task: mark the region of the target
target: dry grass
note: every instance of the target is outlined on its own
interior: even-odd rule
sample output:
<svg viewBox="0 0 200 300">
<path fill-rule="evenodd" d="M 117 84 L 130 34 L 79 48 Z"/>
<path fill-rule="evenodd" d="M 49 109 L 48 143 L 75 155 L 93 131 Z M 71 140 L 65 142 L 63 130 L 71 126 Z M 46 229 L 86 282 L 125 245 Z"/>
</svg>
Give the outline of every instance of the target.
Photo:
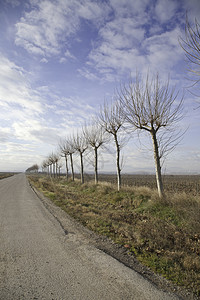
<svg viewBox="0 0 200 300">
<path fill-rule="evenodd" d="M 200 204 L 200 197 L 190 195 L 183 193 L 168 193 L 163 201 L 158 198 L 156 190 L 152 190 L 147 187 L 127 187 L 118 192 L 112 184 L 104 183 L 95 186 L 94 184 L 89 182 L 82 185 L 78 181 L 72 182 L 67 182 L 63 180 L 51 180 L 46 177 L 29 177 L 36 187 L 40 189 L 53 201 L 68 213 L 97 233 L 108 236 L 113 239 L 116 243 L 120 243 L 129 249 L 130 253 L 137 256 L 139 260 L 157 272 L 176 283 L 190 289 L 198 295 L 200 295 Z"/>
<path fill-rule="evenodd" d="M 10 177 L 14 175 L 15 174 L 17 173 L 6 172 L 2 172 L 1 174 L 0 172 L 0 179 L 2 179 Z"/>
</svg>

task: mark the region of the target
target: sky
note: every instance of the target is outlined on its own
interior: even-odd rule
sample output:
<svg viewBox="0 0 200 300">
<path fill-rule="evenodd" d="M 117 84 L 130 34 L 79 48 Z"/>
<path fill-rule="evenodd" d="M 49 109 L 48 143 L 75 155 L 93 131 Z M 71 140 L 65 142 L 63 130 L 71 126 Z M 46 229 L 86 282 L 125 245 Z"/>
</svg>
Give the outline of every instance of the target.
<svg viewBox="0 0 200 300">
<path fill-rule="evenodd" d="M 114 92 L 138 72 L 143 76 L 148 72 L 152 74 L 158 72 L 161 80 L 165 81 L 170 77 L 170 86 L 176 86 L 180 99 L 184 94 L 184 118 L 179 125 L 182 131 L 187 130 L 180 144 L 176 148 L 167 158 L 163 166 L 163 173 L 186 173 L 191 174 L 200 173 L 200 122 L 198 104 L 199 98 L 193 95 L 187 61 L 183 50 L 180 46 L 179 38 L 184 36 L 185 21 L 186 11 L 191 22 L 196 18 L 200 17 L 200 0 L 36 0 L 0 0 L 0 171 L 24 171 L 34 164 L 40 165 L 49 154 L 57 151 L 60 139 L 65 138 L 80 128 L 94 116 L 98 113 L 105 100 L 109 102 L 113 99 Z M 123 173 L 129 173 L 154 172 L 153 154 L 150 141 L 147 136 L 141 134 L 139 140 L 137 134 L 133 135 L 122 149 L 123 159 Z M 99 167 L 101 172 L 115 172 L 115 149 L 111 142 L 105 149 L 101 150 Z M 89 173 L 90 169 L 87 156 L 85 162 L 85 171 Z M 77 156 L 75 162 L 77 173 L 79 169 L 79 161 Z"/>
</svg>

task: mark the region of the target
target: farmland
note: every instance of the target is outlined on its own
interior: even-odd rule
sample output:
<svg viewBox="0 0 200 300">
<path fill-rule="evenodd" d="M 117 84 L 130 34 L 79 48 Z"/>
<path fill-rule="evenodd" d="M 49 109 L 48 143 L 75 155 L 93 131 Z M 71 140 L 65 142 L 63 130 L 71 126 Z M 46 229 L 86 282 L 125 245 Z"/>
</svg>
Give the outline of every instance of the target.
<svg viewBox="0 0 200 300">
<path fill-rule="evenodd" d="M 188 194 L 196 195 L 200 195 L 200 175 L 163 175 L 163 182 L 165 191 L 174 193 L 179 192 L 184 192 Z M 156 189 L 156 179 L 155 175 L 140 175 L 126 174 L 122 174 L 122 185 L 127 186 L 144 186 L 148 187 L 152 189 Z M 115 175 L 113 174 L 100 174 L 99 177 L 99 181 L 102 182 L 108 182 L 113 184 L 117 184 L 117 179 Z M 93 175 L 89 174 L 86 174 L 85 177 L 86 182 L 93 180 Z M 76 175 L 77 178 L 80 178 L 79 175 Z"/>
</svg>

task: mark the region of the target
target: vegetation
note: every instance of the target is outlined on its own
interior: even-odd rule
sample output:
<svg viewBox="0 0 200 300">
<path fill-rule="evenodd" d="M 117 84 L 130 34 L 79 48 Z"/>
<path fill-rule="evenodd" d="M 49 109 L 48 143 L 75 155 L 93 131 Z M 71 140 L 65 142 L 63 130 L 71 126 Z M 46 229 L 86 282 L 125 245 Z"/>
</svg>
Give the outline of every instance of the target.
<svg viewBox="0 0 200 300">
<path fill-rule="evenodd" d="M 195 84 L 199 83 L 200 69 L 199 70 L 200 64 L 200 25 L 197 19 L 195 18 L 193 27 L 192 25 L 189 21 L 187 16 L 186 15 L 185 34 L 185 39 L 181 38 L 180 41 L 181 46 L 185 52 L 186 57 L 190 65 L 189 69 L 192 74 L 197 76 L 194 80 Z"/>
<path fill-rule="evenodd" d="M 177 130 L 177 123 L 183 118 L 182 109 L 183 99 L 178 100 L 177 94 L 169 85 L 169 81 L 166 85 L 161 84 L 158 74 L 150 80 L 148 73 L 145 80 L 140 79 L 137 74 L 136 81 L 124 86 L 119 93 L 115 95 L 114 101 L 109 104 L 105 101 L 103 107 L 101 107 L 99 113 L 83 127 L 77 133 L 62 139 L 59 144 L 59 153 L 56 154 L 52 153 L 42 162 L 42 170 L 52 177 L 59 177 L 62 164 L 60 161 L 61 157 L 65 157 L 66 174 L 66 178 L 69 179 L 68 157 L 70 158 L 72 179 L 74 179 L 74 167 L 72 155 L 78 155 L 80 158 L 80 171 L 82 185 L 84 182 L 84 172 L 86 159 L 93 165 L 95 182 L 98 183 L 98 168 L 99 148 L 103 146 L 107 143 L 114 143 L 116 150 L 116 165 L 117 189 L 120 190 L 121 186 L 121 174 L 123 162 L 121 158 L 121 151 L 126 142 L 132 137 L 132 133 L 137 130 L 142 130 L 151 134 L 153 145 L 152 150 L 155 162 L 156 177 L 158 193 L 160 198 L 164 198 L 164 193 L 161 172 L 162 160 L 165 159 L 167 154 L 173 150 L 180 140 L 182 136 Z M 92 160 L 87 158 L 91 155 L 95 157 Z"/>
<path fill-rule="evenodd" d="M 114 241 L 124 246 L 130 253 L 130 255 L 134 255 L 143 263 L 156 272 L 159 273 L 176 284 L 182 286 L 191 290 L 198 295 L 200 295 L 200 262 L 199 258 L 200 252 L 200 196 L 195 196 L 184 193 L 174 193 L 166 192 L 164 201 L 160 199 L 155 189 L 151 189 L 147 187 L 122 187 L 118 193 L 114 185 L 107 182 L 96 184 L 89 182 L 80 185 L 80 180 L 68 181 L 64 178 L 56 179 L 37 175 L 33 175 L 28 177 L 32 184 L 33 184 L 56 204 L 87 227 L 99 234 L 108 236 Z"/>
<path fill-rule="evenodd" d="M 161 171 L 161 159 L 169 152 L 171 152 L 180 140 L 181 134 L 175 130 L 177 122 L 181 120 L 183 116 L 182 115 L 182 99 L 177 102 L 177 94 L 174 90 L 169 88 L 169 81 L 165 85 L 161 85 L 158 75 L 149 80 L 149 74 L 147 74 L 146 80 L 143 81 L 136 77 L 136 82 L 124 87 L 121 91 L 120 96 L 121 105 L 123 109 L 124 118 L 131 127 L 133 131 L 136 130 L 141 130 L 150 134 L 152 140 L 154 157 L 158 192 L 161 199 L 164 195 Z"/>
<path fill-rule="evenodd" d="M 123 111 L 122 106 L 121 106 L 119 101 L 115 101 L 115 102 L 110 104 L 110 106 L 106 103 L 104 103 L 104 107 L 100 109 L 99 120 L 101 126 L 105 131 L 107 133 L 113 137 L 116 149 L 116 159 L 117 179 L 117 183 L 118 191 L 120 190 L 121 186 L 121 171 L 122 167 L 121 166 L 120 156 L 123 145 L 122 139 L 120 139 L 121 128 L 122 129 L 125 122 L 125 119 L 123 115 Z"/>
<path fill-rule="evenodd" d="M 0 175 L 0 180 L 5 178 L 13 176 L 13 175 L 17 173 L 9 172 L 1 172 Z"/>
<path fill-rule="evenodd" d="M 38 172 L 39 168 L 40 167 L 36 164 L 33 165 L 26 170 L 26 173 L 37 172 Z"/>
</svg>

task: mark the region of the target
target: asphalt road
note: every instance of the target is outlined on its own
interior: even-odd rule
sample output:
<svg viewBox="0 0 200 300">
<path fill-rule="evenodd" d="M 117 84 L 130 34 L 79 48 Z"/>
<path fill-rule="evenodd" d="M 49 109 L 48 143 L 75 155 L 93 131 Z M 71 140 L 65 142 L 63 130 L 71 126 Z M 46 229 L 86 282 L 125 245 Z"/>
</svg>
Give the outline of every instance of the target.
<svg viewBox="0 0 200 300">
<path fill-rule="evenodd" d="M 179 299 L 171 294 L 162 292 L 136 272 L 125 266 L 110 256 L 99 250 L 90 243 L 70 225 L 66 234 L 59 222 L 48 210 L 30 187 L 24 174 L 20 174 L 6 179 L 0 180 L 0 300 L 31 299 L 55 299 L 63 300 L 67 299 L 72 300 L 84 299 L 105 300 L 129 299 L 142 300 L 149 299 L 156 300 Z"/>
</svg>

